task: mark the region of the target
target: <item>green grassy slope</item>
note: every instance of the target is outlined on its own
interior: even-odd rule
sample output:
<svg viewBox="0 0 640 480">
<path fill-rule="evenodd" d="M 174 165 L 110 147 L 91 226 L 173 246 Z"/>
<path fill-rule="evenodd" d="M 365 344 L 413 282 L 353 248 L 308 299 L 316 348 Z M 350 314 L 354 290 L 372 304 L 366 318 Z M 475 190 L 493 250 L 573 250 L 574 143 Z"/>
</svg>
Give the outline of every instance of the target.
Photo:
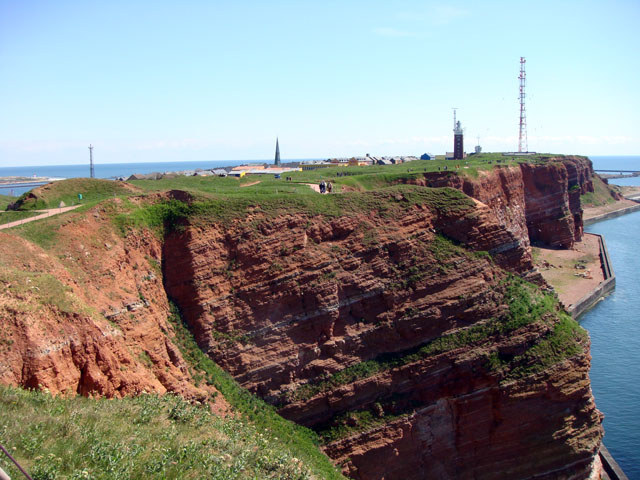
<svg viewBox="0 0 640 480">
<path fill-rule="evenodd" d="M 615 203 L 615 199 L 611 195 L 609 186 L 598 176 L 594 174 L 593 182 L 594 188 L 594 192 L 588 192 L 580 197 L 582 208 L 603 206 L 608 204 Z"/>
<path fill-rule="evenodd" d="M 120 195 L 128 195 L 132 193 L 132 189 L 122 182 L 117 182 L 108 180 L 81 178 L 74 178 L 50 183 L 26 193 L 17 199 L 19 210 L 28 210 L 54 208 L 59 207 L 61 201 L 68 206 L 74 205 L 80 203 L 85 204 L 90 203 Z M 79 198 L 78 194 L 82 194 L 82 199 Z"/>
</svg>

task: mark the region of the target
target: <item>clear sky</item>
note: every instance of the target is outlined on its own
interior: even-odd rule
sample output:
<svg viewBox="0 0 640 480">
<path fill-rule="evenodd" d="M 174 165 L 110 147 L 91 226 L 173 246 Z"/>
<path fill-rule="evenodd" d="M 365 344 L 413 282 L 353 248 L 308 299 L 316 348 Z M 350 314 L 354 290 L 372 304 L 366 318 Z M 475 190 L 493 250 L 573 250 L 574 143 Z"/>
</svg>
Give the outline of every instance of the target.
<svg viewBox="0 0 640 480">
<path fill-rule="evenodd" d="M 0 0 L 0 166 L 87 163 L 89 143 L 93 144 L 96 163 L 272 158 L 278 135 L 283 158 L 323 158 L 336 156 L 441 153 L 453 150 L 452 106 L 465 129 L 465 150 L 472 151 L 479 135 L 484 151 L 517 151 L 519 110 L 518 79 L 520 56 L 526 56 L 528 141 L 530 151 L 603 155 L 640 154 L 640 1 L 383 1 L 213 1 L 62 1 Z"/>
</svg>

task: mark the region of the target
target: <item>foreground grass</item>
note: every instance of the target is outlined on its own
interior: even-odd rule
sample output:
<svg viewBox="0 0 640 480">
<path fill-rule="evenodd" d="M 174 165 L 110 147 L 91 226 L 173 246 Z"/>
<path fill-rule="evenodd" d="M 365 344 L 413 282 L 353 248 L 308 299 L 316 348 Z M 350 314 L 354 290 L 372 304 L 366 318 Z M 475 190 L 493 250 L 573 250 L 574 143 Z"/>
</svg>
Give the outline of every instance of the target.
<svg viewBox="0 0 640 480">
<path fill-rule="evenodd" d="M 74 398 L 55 398 L 46 392 L 27 391 L 9 387 L 0 387 L 0 436 L 4 444 L 36 480 L 75 479 L 253 479 L 304 479 L 315 478 L 304 464 L 280 444 L 271 440 L 260 428 L 239 418 L 223 418 L 211 414 L 206 406 L 194 406 L 173 395 L 145 395 L 117 400 Z M 2 455 L 0 465 L 13 478 L 23 478 L 17 469 Z"/>
<path fill-rule="evenodd" d="M 318 447 L 318 441 L 314 433 L 282 418 L 269 406 L 243 389 L 198 348 L 191 334 L 175 310 L 171 320 L 175 333 L 175 338 L 197 381 L 205 381 L 218 389 L 233 408 L 233 414 L 226 417 L 211 414 L 208 405 L 192 405 L 176 395 L 149 395 L 120 399 L 90 399 L 77 396 L 65 398 L 52 396 L 47 392 L 28 391 L 11 387 L 0 387 L 0 440 L 36 480 L 89 479 L 276 479 L 289 480 L 322 479 L 337 480 L 343 478 Z M 0 457 L 0 466 L 14 478 L 22 478 L 16 468 L 5 458 Z"/>
</svg>

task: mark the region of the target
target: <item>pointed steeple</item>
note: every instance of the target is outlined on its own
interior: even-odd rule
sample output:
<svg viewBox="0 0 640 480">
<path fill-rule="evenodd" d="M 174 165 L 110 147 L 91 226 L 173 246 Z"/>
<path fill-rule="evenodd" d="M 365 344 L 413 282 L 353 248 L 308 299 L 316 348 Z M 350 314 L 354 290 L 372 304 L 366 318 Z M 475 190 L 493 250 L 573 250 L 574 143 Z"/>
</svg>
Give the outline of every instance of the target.
<svg viewBox="0 0 640 480">
<path fill-rule="evenodd" d="M 281 165 L 280 155 L 278 137 L 276 140 L 276 145 L 275 160 L 274 165 L 279 166 Z"/>
</svg>

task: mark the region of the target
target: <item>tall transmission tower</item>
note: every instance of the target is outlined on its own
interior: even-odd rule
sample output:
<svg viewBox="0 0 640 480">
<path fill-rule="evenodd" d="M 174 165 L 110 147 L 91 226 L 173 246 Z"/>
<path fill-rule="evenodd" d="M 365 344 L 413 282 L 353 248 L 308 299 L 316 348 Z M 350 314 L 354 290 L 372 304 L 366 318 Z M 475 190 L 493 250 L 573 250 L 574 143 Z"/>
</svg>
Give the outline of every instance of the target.
<svg viewBox="0 0 640 480">
<path fill-rule="evenodd" d="M 519 138 L 518 152 L 528 152 L 528 146 L 526 124 L 525 92 L 526 79 L 525 64 L 526 62 L 525 57 L 520 57 L 520 73 L 519 77 L 520 83 L 520 98 L 519 96 L 520 104 Z"/>
<path fill-rule="evenodd" d="M 89 148 L 88 146 L 90 153 L 90 178 L 94 178 L 94 167 L 92 154 L 93 148 L 94 147 L 90 144 Z"/>
</svg>

